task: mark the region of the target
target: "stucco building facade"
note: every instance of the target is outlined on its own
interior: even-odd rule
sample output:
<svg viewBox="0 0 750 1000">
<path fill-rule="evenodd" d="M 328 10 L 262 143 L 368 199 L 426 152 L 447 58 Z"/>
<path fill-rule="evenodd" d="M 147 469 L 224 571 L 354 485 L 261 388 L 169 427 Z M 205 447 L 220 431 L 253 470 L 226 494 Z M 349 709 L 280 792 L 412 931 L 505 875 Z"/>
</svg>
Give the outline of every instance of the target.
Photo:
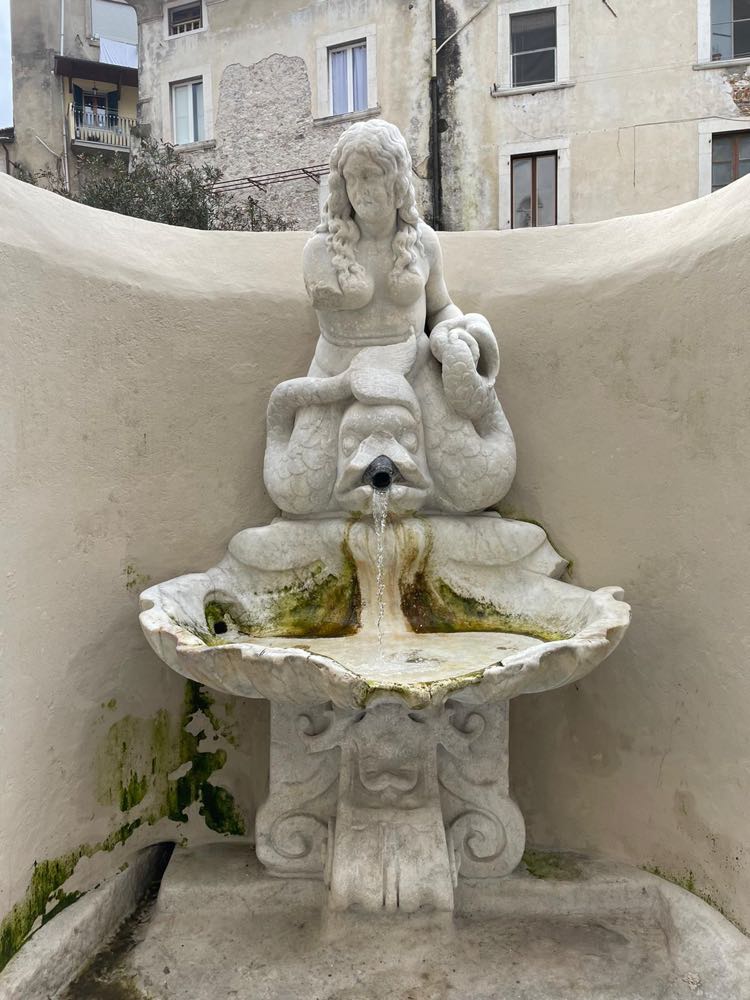
<svg viewBox="0 0 750 1000">
<path fill-rule="evenodd" d="M 139 46 L 137 114 L 133 73 L 99 84 L 110 96 L 116 88 L 121 144 L 131 146 L 130 124 L 136 117 L 143 133 L 177 144 L 187 158 L 217 165 L 238 195 L 249 194 L 302 229 L 314 225 L 325 190 L 326 156 L 336 137 L 351 121 L 379 114 L 399 125 L 410 143 L 418 192 L 428 218 L 445 229 L 488 229 L 585 222 L 663 208 L 706 194 L 750 170 L 750 0 L 656 0 L 645 10 L 615 0 L 334 0 L 324 3 L 301 0 L 134 0 Z M 90 109 L 93 81 L 82 79 L 80 62 L 68 67 L 62 60 L 101 59 L 95 16 L 131 8 L 118 0 L 66 0 L 50 5 L 13 3 L 16 154 L 34 169 L 51 158 L 35 134 L 57 153 L 76 143 L 76 123 L 69 108 L 83 97 L 82 122 L 101 132 L 108 111 Z"/>
<path fill-rule="evenodd" d="M 137 21 L 134 9 L 128 5 L 110 0 L 35 0 L 29 3 L 11 0 L 12 71 L 13 75 L 13 125 L 11 141 L 6 142 L 8 173 L 47 172 L 48 180 L 62 187 L 75 187 L 79 156 L 85 164 L 86 155 L 129 156 L 135 138 L 130 133 L 135 124 L 138 89 Z"/>
<path fill-rule="evenodd" d="M 231 178 L 261 178 L 246 189 L 311 226 L 317 212 L 317 182 L 309 177 L 258 187 L 264 175 L 319 165 L 336 134 L 353 119 L 377 113 L 397 123 L 407 137 L 429 216 L 433 214 L 434 173 L 439 162 L 440 223 L 447 229 L 496 229 L 528 224 L 582 222 L 662 208 L 698 197 L 750 168 L 750 4 L 700 1 L 687 4 L 658 0 L 647 9 L 600 0 L 495 0 L 480 5 L 473 0 L 409 0 L 336 0 L 324 4 L 287 0 L 273 5 L 244 0 L 192 3 L 137 0 L 141 46 L 140 117 L 157 137 L 175 141 L 175 101 L 184 81 L 202 82 L 203 132 L 184 145 L 190 156 L 209 157 Z M 337 65 L 347 47 L 366 48 L 366 99 L 358 104 L 354 90 L 338 95 Z M 197 27 L 179 34 L 169 31 L 170 10 L 193 7 Z M 724 157 L 725 166 L 712 165 L 712 136 L 728 136 L 714 158 Z M 438 108 L 431 99 L 432 75 L 437 76 Z M 348 70 L 357 84 L 353 55 Z"/>
</svg>

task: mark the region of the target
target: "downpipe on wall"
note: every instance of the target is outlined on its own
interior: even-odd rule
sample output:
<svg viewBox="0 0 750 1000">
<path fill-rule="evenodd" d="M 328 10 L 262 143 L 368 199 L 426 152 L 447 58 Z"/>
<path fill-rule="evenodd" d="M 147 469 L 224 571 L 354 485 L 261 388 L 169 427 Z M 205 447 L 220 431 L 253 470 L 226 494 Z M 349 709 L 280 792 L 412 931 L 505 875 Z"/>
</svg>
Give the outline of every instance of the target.
<svg viewBox="0 0 750 1000">
<path fill-rule="evenodd" d="M 439 110 L 439 90 L 437 76 L 437 0 L 431 0 L 431 60 L 430 85 L 430 107 L 431 111 L 430 144 L 432 216 L 432 226 L 436 231 L 442 228 L 441 170 L 440 153 Z"/>
<path fill-rule="evenodd" d="M 431 185 L 433 216 L 432 224 L 435 230 L 442 230 L 442 177 L 440 128 L 440 93 L 437 72 L 437 57 L 441 50 L 491 6 L 493 0 L 489 0 L 438 45 L 437 40 L 437 8 L 438 0 L 431 0 L 431 62 L 430 85 L 431 122 L 430 137 Z"/>
<path fill-rule="evenodd" d="M 61 160 L 62 164 L 64 185 L 66 192 L 70 193 L 70 176 L 68 152 L 68 144 L 66 114 L 65 99 L 65 85 L 64 78 L 61 78 L 62 133 L 62 140 L 63 144 Z M 60 30 L 59 51 L 60 57 L 64 56 L 65 11 L 65 0 L 60 0 Z"/>
</svg>

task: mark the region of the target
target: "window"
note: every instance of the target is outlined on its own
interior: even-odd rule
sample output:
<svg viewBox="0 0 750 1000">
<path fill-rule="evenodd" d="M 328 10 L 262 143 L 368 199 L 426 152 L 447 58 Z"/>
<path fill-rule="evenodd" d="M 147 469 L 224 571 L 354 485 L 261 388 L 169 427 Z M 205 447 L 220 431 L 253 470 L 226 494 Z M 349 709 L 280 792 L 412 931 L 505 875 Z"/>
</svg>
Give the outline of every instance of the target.
<svg viewBox="0 0 750 1000">
<path fill-rule="evenodd" d="M 91 90 L 86 90 L 73 83 L 73 108 L 76 127 L 82 126 L 87 128 L 112 129 L 118 127 L 118 90 L 101 93 L 95 85 Z"/>
<path fill-rule="evenodd" d="M 317 37 L 315 41 L 315 53 L 316 67 L 314 96 L 315 119 L 321 121 L 333 116 L 350 115 L 365 117 L 379 113 L 376 72 L 377 59 L 376 46 L 376 25 L 372 23 L 354 25 L 331 34 Z"/>
<path fill-rule="evenodd" d="M 351 44 L 328 48 L 329 74 L 330 114 L 337 115 L 366 110 L 368 106 L 367 69 L 367 45 L 365 40 L 359 40 Z"/>
<path fill-rule="evenodd" d="M 137 17 L 134 8 L 127 4 L 113 0 L 92 0 L 91 12 L 92 16 L 91 28 L 93 36 L 99 39 L 100 50 L 99 62 L 114 65 L 138 68 L 138 36 Z"/>
<path fill-rule="evenodd" d="M 716 61 L 750 57 L 750 0 L 711 0 L 711 60 Z"/>
<path fill-rule="evenodd" d="M 196 3 L 192 3 L 171 7 L 168 11 L 168 32 L 170 36 L 197 30 L 203 27 L 202 8 L 202 0 Z"/>
<path fill-rule="evenodd" d="M 518 228 L 552 226 L 557 224 L 557 152 L 545 152 L 537 154 L 514 156 L 511 160 L 511 198 L 512 210 L 511 227 Z"/>
<path fill-rule="evenodd" d="M 203 82 L 199 79 L 171 85 L 171 93 L 174 143 L 180 145 L 200 141 L 205 138 L 204 128 Z"/>
<path fill-rule="evenodd" d="M 137 16 L 134 8 L 125 3 L 114 0 L 92 0 L 91 10 L 92 20 L 92 36 L 99 38 L 103 37 L 124 43 L 136 45 L 138 40 Z"/>
<path fill-rule="evenodd" d="M 711 188 L 713 192 L 750 173 L 750 131 L 737 131 L 739 132 L 712 135 Z"/>
<path fill-rule="evenodd" d="M 510 15 L 510 41 L 512 68 L 512 87 L 556 82 L 556 54 L 557 38 L 556 11 L 554 7 L 528 12 L 523 12 Z"/>
</svg>

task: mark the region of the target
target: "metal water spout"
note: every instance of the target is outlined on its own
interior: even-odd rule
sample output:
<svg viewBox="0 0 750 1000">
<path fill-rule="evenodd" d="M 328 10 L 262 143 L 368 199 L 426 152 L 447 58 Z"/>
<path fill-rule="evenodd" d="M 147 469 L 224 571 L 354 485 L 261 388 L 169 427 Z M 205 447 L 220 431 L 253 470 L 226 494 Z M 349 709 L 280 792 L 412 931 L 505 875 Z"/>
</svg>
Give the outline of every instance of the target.
<svg viewBox="0 0 750 1000">
<path fill-rule="evenodd" d="M 397 466 L 393 463 L 391 459 L 384 455 L 380 455 L 373 460 L 365 470 L 362 477 L 362 482 L 366 485 L 372 486 L 373 490 L 384 492 L 389 490 L 393 483 L 399 476 L 399 471 Z"/>
</svg>

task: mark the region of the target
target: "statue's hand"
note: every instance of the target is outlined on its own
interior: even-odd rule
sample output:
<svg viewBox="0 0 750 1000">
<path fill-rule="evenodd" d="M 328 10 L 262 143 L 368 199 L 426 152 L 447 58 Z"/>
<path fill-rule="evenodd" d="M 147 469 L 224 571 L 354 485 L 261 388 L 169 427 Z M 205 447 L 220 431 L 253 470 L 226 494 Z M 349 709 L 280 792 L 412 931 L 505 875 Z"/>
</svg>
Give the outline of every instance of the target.
<svg viewBox="0 0 750 1000">
<path fill-rule="evenodd" d="M 444 321 L 436 325 L 430 333 L 430 344 L 433 355 L 442 364 L 446 349 L 457 341 L 465 343 L 469 348 L 475 366 L 479 360 L 480 350 L 477 341 L 467 329 L 465 325 L 466 316 L 462 316 Z"/>
<path fill-rule="evenodd" d="M 442 380 L 447 400 L 455 412 L 474 421 L 480 420 L 494 413 L 497 403 L 494 391 L 494 384 L 499 366 L 499 355 L 496 341 L 488 321 L 478 314 L 468 314 L 439 324 L 431 331 L 430 338 L 432 353 L 442 366 Z"/>
<path fill-rule="evenodd" d="M 447 346 L 458 339 L 469 347 L 475 368 L 481 377 L 489 383 L 494 384 L 499 368 L 499 354 L 496 340 L 488 320 L 480 314 L 469 313 L 462 316 L 446 320 L 436 325 L 430 333 L 430 342 L 433 355 L 442 365 Z"/>
</svg>

